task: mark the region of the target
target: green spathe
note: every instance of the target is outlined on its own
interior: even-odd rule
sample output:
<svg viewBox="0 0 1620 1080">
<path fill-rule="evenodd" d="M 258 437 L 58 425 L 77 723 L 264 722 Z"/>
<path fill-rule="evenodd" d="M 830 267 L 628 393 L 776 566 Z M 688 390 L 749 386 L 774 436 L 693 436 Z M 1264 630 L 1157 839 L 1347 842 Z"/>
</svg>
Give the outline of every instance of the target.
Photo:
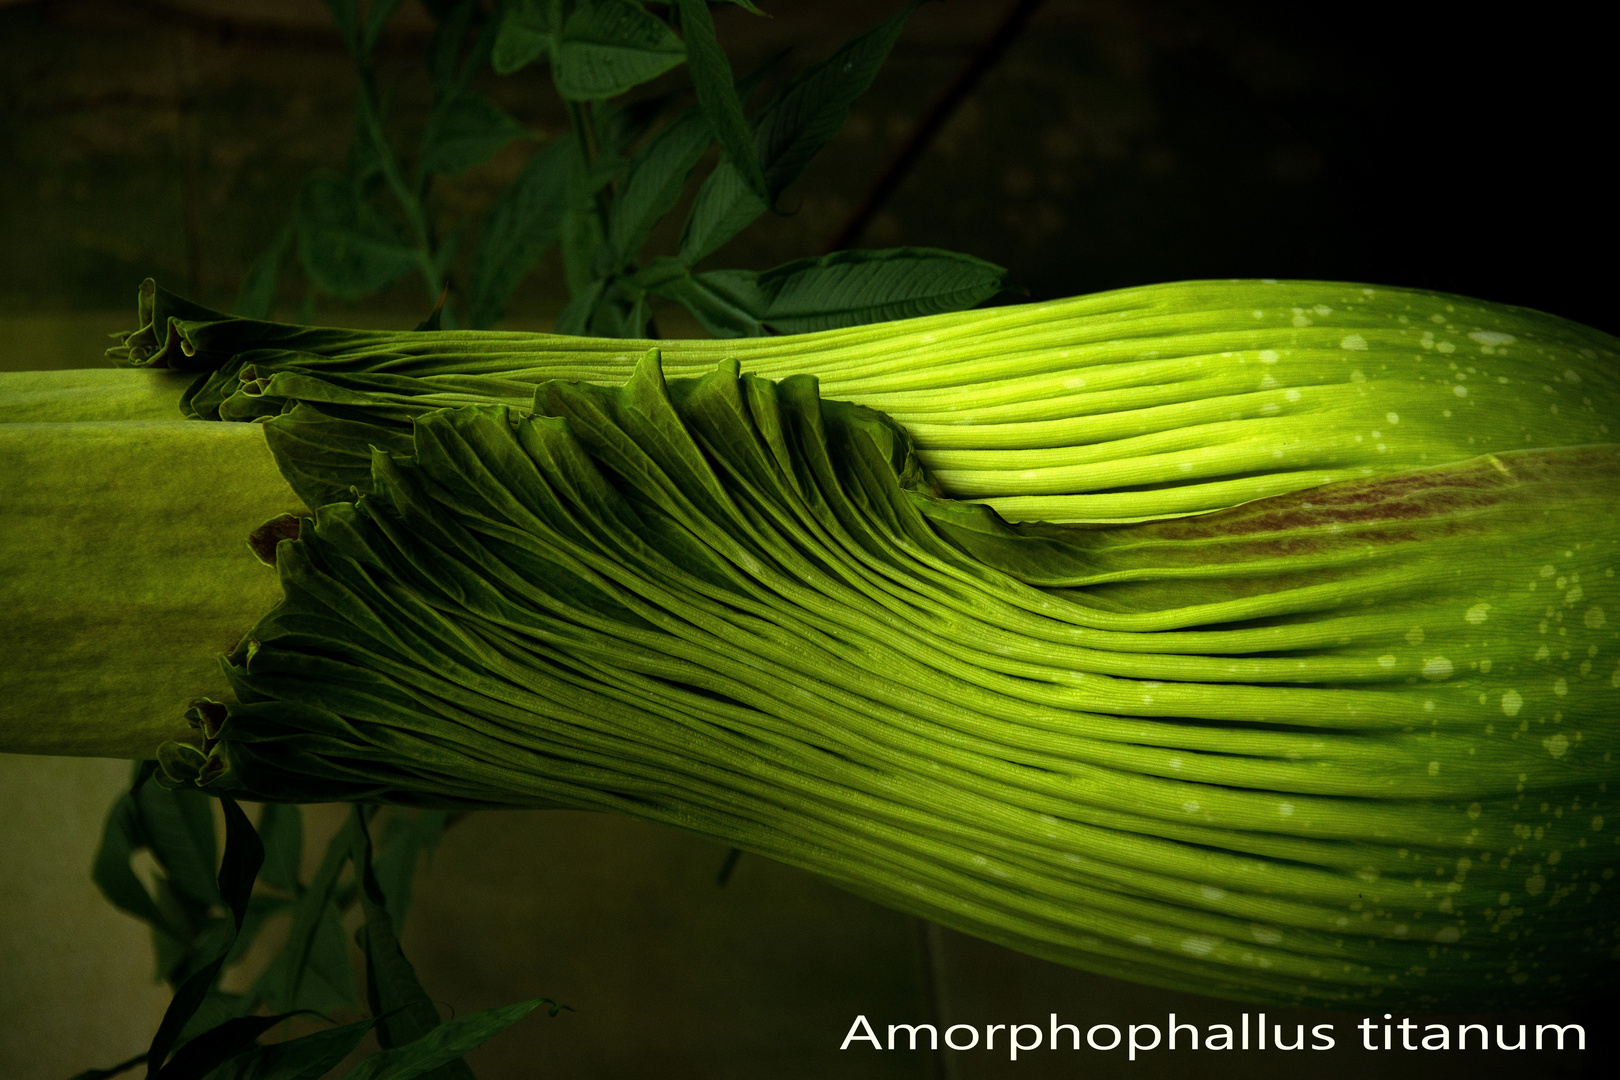
<svg viewBox="0 0 1620 1080">
<path fill-rule="evenodd" d="M 1609 335 L 1537 312 L 1429 292 L 1318 282 L 1213 281 L 1155 285 L 1045 303 L 964 312 L 801 335 L 741 340 L 640 342 L 484 331 L 414 333 L 307 328 L 229 319 L 147 286 L 142 296 L 142 327 L 112 353 L 121 362 L 201 372 L 185 403 L 193 416 L 237 420 L 275 414 L 299 401 L 408 436 L 410 418 L 429 409 L 478 402 L 528 409 L 536 386 L 555 378 L 621 384 L 648 347 L 658 346 L 671 377 L 699 376 L 727 357 L 763 377 L 815 374 L 824 396 L 880 408 L 904 427 L 943 494 L 986 502 L 1008 520 L 1117 521 L 1200 513 L 1323 484 L 1464 460 L 1487 453 L 1612 441 L 1620 390 L 1620 351 Z"/>
<path fill-rule="evenodd" d="M 252 629 L 225 667 L 238 701 L 193 709 L 207 756 L 169 755 L 171 771 L 260 797 L 605 808 L 687 828 L 822 873 L 867 896 L 1042 956 L 1124 977 L 1250 999 L 1350 1006 L 1373 998 L 1432 1006 L 1536 1001 L 1609 977 L 1613 840 L 1604 829 L 1615 736 L 1614 576 L 1620 449 L 1611 445 L 1508 453 L 1283 496 L 1197 519 L 1106 527 L 1008 526 L 988 510 L 939 498 L 902 427 L 873 410 L 819 398 L 814 379 L 740 376 L 735 367 L 667 383 L 653 354 L 622 388 L 546 382 L 528 410 L 477 404 L 416 414 L 410 447 L 374 448 L 360 499 L 325 505 L 275 552 L 286 599 Z M 269 421 L 272 438 L 295 437 L 317 414 L 292 410 Z M 323 443 L 334 452 L 365 435 L 359 422 Z"/>
</svg>

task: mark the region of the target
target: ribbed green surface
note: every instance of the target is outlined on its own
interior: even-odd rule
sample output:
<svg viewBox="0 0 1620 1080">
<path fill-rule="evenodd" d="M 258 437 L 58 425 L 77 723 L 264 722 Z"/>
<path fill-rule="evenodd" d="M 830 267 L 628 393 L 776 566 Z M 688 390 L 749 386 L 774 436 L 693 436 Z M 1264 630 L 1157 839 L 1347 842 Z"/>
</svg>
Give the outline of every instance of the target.
<svg viewBox="0 0 1620 1080">
<path fill-rule="evenodd" d="M 359 502 L 332 502 L 277 552 L 286 601 L 254 628 L 227 668 L 239 702 L 192 712 L 210 738 L 208 759 L 172 750 L 169 769 L 264 796 L 592 807 L 677 825 L 820 872 L 867 896 L 1045 957 L 1128 978 L 1254 1000 L 1451 1006 L 1542 1002 L 1613 973 L 1613 781 L 1620 594 L 1614 580 L 1620 447 L 1522 451 L 1285 496 L 1202 518 L 1101 528 L 1009 527 L 984 509 L 934 496 L 903 431 L 878 414 L 817 398 L 813 381 L 710 376 L 667 384 L 651 359 L 623 389 L 546 384 L 529 413 L 487 404 L 418 414 L 411 443 L 368 451 L 365 424 L 335 425 L 306 406 L 268 422 L 295 484 L 320 482 L 315 463 L 369 457 Z"/>
</svg>

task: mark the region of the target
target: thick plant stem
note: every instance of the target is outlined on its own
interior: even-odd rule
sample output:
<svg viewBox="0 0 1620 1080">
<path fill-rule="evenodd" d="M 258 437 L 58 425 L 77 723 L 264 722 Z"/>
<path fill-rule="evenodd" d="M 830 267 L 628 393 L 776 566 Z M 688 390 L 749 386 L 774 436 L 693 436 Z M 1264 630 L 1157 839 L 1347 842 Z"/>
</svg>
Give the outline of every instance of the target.
<svg viewBox="0 0 1620 1080">
<path fill-rule="evenodd" d="M 0 752 L 148 758 L 165 739 L 187 737 L 184 711 L 191 698 L 227 692 L 217 658 L 282 597 L 275 572 L 255 557 L 246 540 L 254 529 L 277 514 L 304 510 L 279 474 L 258 425 L 222 425 L 153 417 L 174 416 L 184 379 L 157 380 L 137 389 L 111 372 L 0 373 L 0 634 Z"/>
</svg>

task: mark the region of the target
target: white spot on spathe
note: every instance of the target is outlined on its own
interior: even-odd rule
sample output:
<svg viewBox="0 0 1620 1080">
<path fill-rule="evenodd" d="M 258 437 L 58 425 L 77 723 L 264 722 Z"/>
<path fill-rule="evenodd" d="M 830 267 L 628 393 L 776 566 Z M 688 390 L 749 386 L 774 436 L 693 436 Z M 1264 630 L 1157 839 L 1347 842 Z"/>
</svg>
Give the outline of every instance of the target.
<svg viewBox="0 0 1620 1080">
<path fill-rule="evenodd" d="M 1280 411 L 1280 405 L 1274 402 L 1269 402 L 1262 406 L 1259 411 L 1264 415 L 1274 415 Z"/>
<path fill-rule="evenodd" d="M 1543 746 L 1554 759 L 1561 759 L 1569 749 L 1570 742 L 1567 736 L 1561 732 L 1543 740 Z"/>
<path fill-rule="evenodd" d="M 1267 374 L 1262 380 L 1260 384 L 1260 389 L 1271 389 L 1276 388 L 1279 384 L 1278 380 L 1273 375 Z"/>
<path fill-rule="evenodd" d="M 1568 684 L 1566 678 L 1560 678 L 1555 681 L 1553 688 L 1555 695 L 1560 697 L 1568 695 Z"/>
<path fill-rule="evenodd" d="M 1598 814 L 1593 817 L 1591 821 L 1591 829 L 1594 831 L 1601 831 L 1604 825 L 1604 819 L 1602 815 Z"/>
<path fill-rule="evenodd" d="M 1203 886 L 1200 890 L 1201 895 L 1206 899 L 1212 901 L 1222 901 L 1226 896 L 1226 890 L 1212 886 Z"/>
<path fill-rule="evenodd" d="M 1194 800 L 1189 800 L 1183 804 L 1183 809 L 1188 813 L 1197 813 L 1201 808 L 1201 804 Z"/>
<path fill-rule="evenodd" d="M 1582 378 L 1572 369 L 1567 369 L 1563 374 L 1564 379 L 1572 383 L 1580 383 Z"/>
<path fill-rule="evenodd" d="M 1427 770 L 1428 776 L 1437 776 L 1440 770 L 1440 764 L 1437 760 L 1428 762 Z"/>
<path fill-rule="evenodd" d="M 1382 668 L 1388 669 L 1392 668 L 1396 665 L 1397 661 L 1396 657 L 1391 654 L 1386 654 L 1377 658 L 1377 664 Z"/>
<path fill-rule="evenodd" d="M 1409 645 L 1416 646 L 1421 645 L 1425 639 L 1425 631 L 1420 627 L 1414 627 L 1406 633 L 1405 639 Z"/>
<path fill-rule="evenodd" d="M 1469 624 L 1478 625 L 1486 621 L 1492 605 L 1488 603 L 1479 603 L 1469 608 L 1465 614 L 1465 619 Z"/>
<path fill-rule="evenodd" d="M 1607 621 L 1602 607 L 1594 607 L 1588 609 L 1583 620 L 1586 628 L 1595 630 L 1603 627 Z"/>
<path fill-rule="evenodd" d="M 1340 346 L 1342 349 L 1354 351 L 1366 351 L 1368 347 L 1367 343 L 1363 336 L 1359 334 L 1349 334 L 1341 339 Z"/>
<path fill-rule="evenodd" d="M 1270 349 L 1260 350 L 1257 358 L 1263 363 L 1276 363 L 1279 359 L 1279 354 L 1276 350 Z"/>
<path fill-rule="evenodd" d="M 1289 388 L 1285 393 L 1285 398 L 1290 402 L 1298 402 L 1301 397 L 1301 390 L 1294 388 Z"/>
<path fill-rule="evenodd" d="M 1400 420 L 1399 415 L 1394 412 L 1388 412 L 1386 415 L 1386 420 L 1392 425 L 1399 424 Z"/>
<path fill-rule="evenodd" d="M 1331 314 L 1333 309 L 1325 304 L 1315 304 L 1312 309 L 1316 314 L 1324 316 Z"/>
<path fill-rule="evenodd" d="M 1584 598 L 1584 590 L 1578 583 L 1568 590 L 1564 598 L 1566 603 L 1571 604 L 1577 603 Z"/>
<path fill-rule="evenodd" d="M 1546 883 L 1544 876 L 1538 874 L 1526 879 L 1524 885 L 1525 891 L 1532 896 L 1538 895 L 1544 890 Z"/>
<path fill-rule="evenodd" d="M 1455 927 L 1443 927 L 1434 934 L 1434 940 L 1439 943 L 1446 944 L 1454 943 L 1460 939 L 1460 930 Z"/>
<path fill-rule="evenodd" d="M 1291 816 L 1294 812 L 1295 808 L 1292 803 L 1284 801 L 1279 803 L 1277 809 L 1280 816 L 1286 817 Z"/>
<path fill-rule="evenodd" d="M 1466 397 L 1468 393 L 1467 387 L 1461 384 L 1458 384 L 1453 387 L 1453 392 L 1458 398 Z"/>
<path fill-rule="evenodd" d="M 1501 701 L 1502 712 L 1509 717 L 1516 716 L 1522 708 L 1524 703 L 1521 694 L 1515 690 L 1510 689 L 1503 694 Z"/>
<path fill-rule="evenodd" d="M 1496 346 L 1512 344 L 1517 340 L 1514 335 L 1506 333 L 1493 331 L 1476 331 L 1468 334 L 1469 338 L 1482 345 L 1491 346 Z"/>
<path fill-rule="evenodd" d="M 1542 578 L 1552 577 L 1556 572 L 1556 567 L 1552 564 L 1544 564 L 1540 569 L 1539 573 Z"/>
<path fill-rule="evenodd" d="M 1438 341 L 1435 346 L 1437 351 L 1443 354 L 1448 354 L 1454 351 L 1456 347 L 1451 341 Z"/>
<path fill-rule="evenodd" d="M 1214 949 L 1216 944 L 1212 939 L 1197 937 L 1188 937 L 1181 942 L 1181 948 L 1189 954 L 1201 957 L 1209 955 Z"/>
<path fill-rule="evenodd" d="M 1259 943 L 1267 945 L 1276 945 L 1282 941 L 1282 933 L 1275 929 L 1257 924 L 1251 924 L 1250 928 L 1253 938 Z"/>
</svg>

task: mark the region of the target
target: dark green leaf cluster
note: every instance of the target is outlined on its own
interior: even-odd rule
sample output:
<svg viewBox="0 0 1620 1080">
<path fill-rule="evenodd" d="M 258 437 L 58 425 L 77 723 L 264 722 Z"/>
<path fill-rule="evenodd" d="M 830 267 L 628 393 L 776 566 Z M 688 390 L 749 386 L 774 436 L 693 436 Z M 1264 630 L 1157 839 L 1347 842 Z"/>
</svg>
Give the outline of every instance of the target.
<svg viewBox="0 0 1620 1080">
<path fill-rule="evenodd" d="M 133 788 L 113 805 L 94 867 L 93 878 L 111 903 L 151 925 L 161 975 L 175 988 L 175 996 L 147 1052 L 111 1068 L 87 1070 L 75 1080 L 101 1080 L 143 1065 L 158 1080 L 316 1080 L 337 1065 L 373 1030 L 381 1049 L 345 1074 L 347 1080 L 430 1077 L 434 1080 L 471 1080 L 461 1056 L 544 1002 L 542 998 L 442 1022 L 397 941 L 419 859 L 435 845 L 448 820 L 444 811 L 389 812 L 381 819 L 358 805 L 328 846 L 311 881 L 300 874 L 304 843 L 301 811 L 293 805 L 266 803 L 256 830 L 233 799 L 222 796 L 227 841 L 217 874 L 213 800 L 196 789 L 172 784 L 170 772 L 185 768 L 183 752 L 160 770 L 151 762 L 137 767 Z M 367 1019 L 264 1045 L 257 1040 L 291 1018 L 360 1009 L 342 913 L 358 902 L 364 919 L 354 938 L 365 956 Z M 221 973 L 241 963 L 266 922 L 279 916 L 289 922 L 286 940 L 245 994 L 220 989 Z M 147 888 L 133 868 L 132 857 L 145 849 L 156 862 L 155 891 Z"/>
<path fill-rule="evenodd" d="M 738 82 L 718 40 L 707 0 L 672 0 L 656 12 L 638 0 L 513 0 L 486 17 L 474 0 L 429 5 L 440 21 L 425 63 L 436 99 L 409 166 L 382 129 L 387 110 L 372 73 L 371 53 L 398 1 L 374 3 L 362 14 L 354 0 L 329 0 L 335 21 L 359 68 L 354 141 L 345 171 L 321 170 L 303 182 L 291 220 L 260 256 L 243 283 L 237 312 L 253 318 L 269 317 L 285 257 L 294 244 L 309 292 L 300 321 L 309 322 L 316 294 L 351 300 L 379 291 L 416 271 L 434 298 L 450 294 L 437 326 L 489 327 L 502 319 L 509 296 L 554 246 L 560 249 L 571 301 L 557 320 L 560 333 L 639 339 L 653 333 L 655 303 L 684 305 L 711 335 L 726 337 L 788 333 L 973 307 L 1008 286 L 1006 271 L 978 259 L 939 250 L 845 251 L 764 271 L 700 270 L 698 265 L 768 210 L 844 123 L 851 103 L 869 86 L 911 15 L 908 7 L 796 75 L 763 107 L 749 113 L 747 102 L 764 71 Z M 431 181 L 476 167 L 527 130 L 470 83 L 486 65 L 505 76 L 537 63 L 547 65 L 574 130 L 543 145 L 501 193 L 483 222 L 464 286 L 450 277 L 461 229 L 442 231 L 428 212 Z M 715 144 L 722 153 L 683 223 L 677 253 L 643 260 L 642 249 Z M 613 102 L 685 63 L 696 102 L 667 116 L 668 96 Z"/>
</svg>

